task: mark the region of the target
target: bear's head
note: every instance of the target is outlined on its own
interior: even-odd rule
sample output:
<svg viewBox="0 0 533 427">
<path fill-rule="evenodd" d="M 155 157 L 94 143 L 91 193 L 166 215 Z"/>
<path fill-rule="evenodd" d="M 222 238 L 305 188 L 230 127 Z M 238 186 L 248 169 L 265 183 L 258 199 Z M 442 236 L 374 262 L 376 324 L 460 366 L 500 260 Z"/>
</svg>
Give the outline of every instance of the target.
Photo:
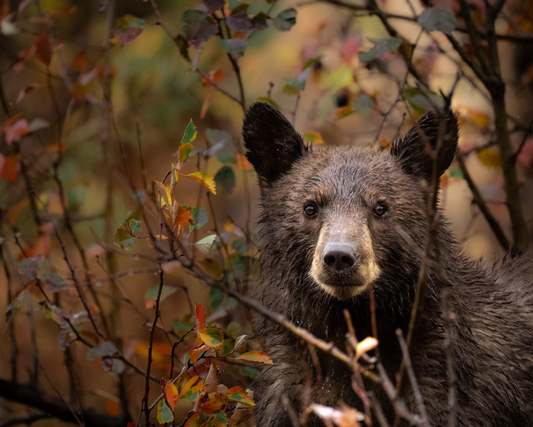
<svg viewBox="0 0 533 427">
<path fill-rule="evenodd" d="M 389 151 L 378 152 L 369 148 L 322 146 L 309 147 L 286 118 L 270 104 L 258 102 L 250 107 L 244 118 L 243 135 L 248 158 L 258 174 L 263 206 L 260 235 L 262 243 L 261 266 L 271 280 L 284 281 L 291 291 L 328 294 L 340 300 L 350 300 L 362 293 L 372 281 L 376 293 L 385 292 L 390 296 L 391 292 L 401 299 L 406 298 L 406 288 L 411 289 L 417 277 L 427 232 L 426 201 L 431 182 L 440 177 L 452 162 L 457 145 L 458 131 L 456 118 L 451 111 L 439 113 L 442 119 L 437 119 L 437 113 L 426 113 L 403 139 L 393 143 Z M 438 141 L 442 141 L 441 155 L 435 160 L 435 149 Z"/>
</svg>

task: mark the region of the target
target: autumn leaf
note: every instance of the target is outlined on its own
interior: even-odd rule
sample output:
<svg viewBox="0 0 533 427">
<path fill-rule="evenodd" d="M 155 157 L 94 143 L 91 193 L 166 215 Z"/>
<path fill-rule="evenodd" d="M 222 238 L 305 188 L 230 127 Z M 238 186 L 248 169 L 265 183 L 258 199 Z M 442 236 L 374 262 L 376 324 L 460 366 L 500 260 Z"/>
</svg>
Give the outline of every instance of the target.
<svg viewBox="0 0 533 427">
<path fill-rule="evenodd" d="M 179 393 L 177 388 L 172 382 L 168 381 L 167 381 L 165 385 L 165 390 L 164 388 L 165 396 L 166 400 L 172 411 L 173 411 L 178 401 L 179 397 Z"/>
<path fill-rule="evenodd" d="M 178 153 L 178 165 L 180 169 L 188 159 L 190 154 L 191 153 L 193 149 L 193 145 L 191 143 L 187 142 L 188 143 L 183 143 L 179 146 Z"/>
<path fill-rule="evenodd" d="M 135 236 L 133 236 L 126 228 L 119 227 L 116 231 L 113 242 L 115 246 L 119 246 L 122 250 L 127 251 L 131 251 L 135 240 Z"/>
<path fill-rule="evenodd" d="M 174 226 L 179 226 L 188 223 L 191 218 L 191 209 L 186 209 L 181 206 L 178 206 L 177 210 L 174 210 L 175 217 L 174 222 Z"/>
<path fill-rule="evenodd" d="M 197 249 L 205 255 L 209 255 L 212 251 L 212 247 L 214 242 L 217 236 L 213 234 L 202 239 L 194 244 Z"/>
<path fill-rule="evenodd" d="M 181 144 L 189 144 L 193 142 L 196 139 L 197 133 L 196 127 L 194 125 L 191 119 L 184 133 L 182 140 L 181 139 Z"/>
<path fill-rule="evenodd" d="M 160 424 L 167 423 L 173 421 L 174 417 L 172 411 L 168 406 L 163 400 L 158 401 L 157 419 Z"/>
<path fill-rule="evenodd" d="M 232 388 L 228 390 L 228 399 L 232 401 L 240 403 L 244 405 L 251 406 L 255 406 L 255 404 L 251 398 L 248 395 L 242 388 L 237 386 Z"/>
<path fill-rule="evenodd" d="M 21 261 L 18 266 L 19 272 L 29 280 L 35 280 L 37 277 L 38 269 L 44 258 L 42 255 L 38 255 L 38 256 L 30 258 L 26 258 Z"/>
<path fill-rule="evenodd" d="M 223 76 L 223 70 L 218 69 L 220 70 L 213 70 L 207 73 L 206 78 L 202 78 L 202 83 L 205 88 L 208 88 L 212 86 L 211 82 L 219 82 L 222 80 Z"/>
<path fill-rule="evenodd" d="M 199 349 L 197 349 L 189 351 L 188 355 L 190 360 L 193 365 L 197 363 L 199 354 Z"/>
<path fill-rule="evenodd" d="M 205 319 L 206 311 L 202 304 L 196 303 L 196 311 L 197 325 L 201 326 L 202 328 L 205 323 Z"/>
<path fill-rule="evenodd" d="M 501 168 L 501 157 L 499 149 L 493 148 L 486 148 L 478 152 L 477 151 L 477 156 L 481 163 L 485 166 L 496 168 Z"/>
<path fill-rule="evenodd" d="M 49 66 L 51 62 L 52 54 L 53 54 L 48 37 L 46 33 L 42 33 L 42 34 L 38 36 L 35 42 L 35 53 L 38 59 L 47 66 Z"/>
<path fill-rule="evenodd" d="M 248 352 L 241 355 L 237 357 L 237 360 L 241 360 L 246 361 L 253 363 L 260 364 L 268 364 L 272 366 L 273 362 L 267 354 L 263 352 L 259 351 L 251 351 L 253 352 Z"/>
<path fill-rule="evenodd" d="M 223 410 L 226 405 L 226 403 L 218 398 L 219 397 L 213 397 L 213 398 L 209 400 L 202 405 L 200 409 L 204 412 L 208 414 L 214 414 Z M 222 414 L 217 414 L 220 415 L 224 415 Z"/>
<path fill-rule="evenodd" d="M 203 391 L 207 393 L 213 393 L 217 391 L 218 385 L 218 371 L 214 365 L 212 364 L 210 367 L 207 375 L 204 382 L 204 386 Z"/>
<path fill-rule="evenodd" d="M 305 142 L 316 143 L 321 144 L 323 143 L 323 139 L 319 132 L 306 132 L 302 135 Z"/>
<path fill-rule="evenodd" d="M 198 376 L 194 376 L 196 377 L 191 378 L 182 389 L 179 394 L 179 398 L 192 401 L 196 399 L 198 392 L 202 390 L 205 381 Z"/>
<path fill-rule="evenodd" d="M 253 168 L 252 164 L 249 162 L 245 155 L 239 154 L 237 154 L 237 164 L 240 170 L 249 170 Z"/>
<path fill-rule="evenodd" d="M 204 343 L 210 347 L 216 347 L 223 344 L 223 336 L 222 332 L 218 329 L 214 327 L 208 327 L 203 329 L 199 332 L 199 336 Z"/>
<path fill-rule="evenodd" d="M 214 194 L 216 195 L 216 185 L 213 177 L 210 175 L 206 173 L 200 172 L 195 172 L 184 176 L 185 176 L 197 182 L 207 188 Z"/>
</svg>

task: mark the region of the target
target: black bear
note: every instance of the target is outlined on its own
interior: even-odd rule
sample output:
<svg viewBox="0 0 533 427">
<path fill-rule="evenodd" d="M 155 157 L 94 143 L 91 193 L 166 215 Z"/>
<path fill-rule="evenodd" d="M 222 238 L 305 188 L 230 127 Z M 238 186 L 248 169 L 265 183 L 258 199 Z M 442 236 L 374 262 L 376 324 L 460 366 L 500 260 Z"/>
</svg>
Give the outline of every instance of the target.
<svg viewBox="0 0 533 427">
<path fill-rule="evenodd" d="M 260 219 L 261 267 L 255 297 L 270 310 L 284 314 L 289 320 L 320 338 L 345 349 L 347 327 L 342 310 L 349 309 L 359 340 L 372 334 L 368 284 L 373 284 L 380 355 L 384 367 L 393 382 L 401 362 L 401 352 L 395 332 L 398 328 L 406 332 L 410 317 L 428 228 L 425 208 L 427 189 L 420 182 L 431 182 L 434 163 L 428 143 L 435 149 L 440 122 L 433 113 L 426 113 L 404 139 L 394 142 L 389 151 L 330 146 L 308 147 L 283 114 L 267 103 L 255 103 L 245 114 L 243 133 L 248 158 L 258 174 L 261 192 L 262 214 Z M 533 257 L 530 252 L 515 258 L 508 256 L 491 266 L 468 260 L 443 222 L 437 228 L 438 257 L 430 265 L 426 297 L 413 350 L 412 360 L 430 425 L 443 426 L 448 424 L 448 376 L 444 343 L 445 330 L 441 306 L 441 289 L 449 288 L 449 306 L 454 315 L 451 331 L 453 346 L 453 366 L 457 379 L 457 421 L 460 426 L 533 426 Z M 308 387 L 306 382 L 314 368 L 307 345 L 276 324 L 258 315 L 255 326 L 275 364 L 263 371 L 256 388 L 259 402 L 254 412 L 258 427 L 293 426 L 286 405 L 301 414 L 304 400 L 318 401 L 321 391 L 316 383 Z M 352 388 L 349 368 L 327 355 L 320 352 L 324 403 L 336 407 L 342 402 L 360 408 L 361 404 Z M 437 166 L 438 178 L 450 166 L 457 146 L 458 130 L 456 117 L 450 111 L 445 122 L 441 161 Z M 376 388 L 375 394 L 389 420 L 394 421 L 394 411 L 385 394 Z M 414 413 L 418 410 L 411 390 L 407 389 L 405 399 L 408 409 Z M 308 425 L 323 425 L 316 417 Z"/>
</svg>

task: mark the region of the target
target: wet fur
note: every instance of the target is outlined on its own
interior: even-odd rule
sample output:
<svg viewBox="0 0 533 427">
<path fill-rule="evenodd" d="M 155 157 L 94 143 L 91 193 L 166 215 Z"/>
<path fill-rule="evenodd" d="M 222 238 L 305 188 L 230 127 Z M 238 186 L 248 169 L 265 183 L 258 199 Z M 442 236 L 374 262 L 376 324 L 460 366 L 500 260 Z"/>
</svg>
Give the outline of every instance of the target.
<svg viewBox="0 0 533 427">
<path fill-rule="evenodd" d="M 325 292 L 309 275 L 321 227 L 333 218 L 350 218 L 368 228 L 372 247 L 380 272 L 374 283 L 380 349 L 384 365 L 393 381 L 401 360 L 395 329 L 407 330 L 427 229 L 421 180 L 430 178 L 432 166 L 426 150 L 428 142 L 434 145 L 438 134 L 434 117 L 426 115 L 404 140 L 392 146 L 391 153 L 332 146 L 307 148 L 287 120 L 270 106 L 259 103 L 251 107 L 245 119 L 243 133 L 249 157 L 259 174 L 263 209 L 260 221 L 261 270 L 254 296 L 272 311 L 283 313 L 293 322 L 320 338 L 345 348 L 346 325 L 342 309 L 350 310 L 359 340 L 371 334 L 369 299 L 366 292 L 344 302 Z M 447 425 L 448 387 L 440 297 L 441 288 L 451 287 L 449 304 L 455 316 L 452 329 L 459 412 L 458 426 L 533 426 L 533 257 L 530 252 L 518 258 L 506 257 L 493 265 L 469 261 L 462 253 L 443 220 L 438 229 L 438 259 L 443 272 L 430 271 L 427 296 L 422 314 L 422 328 L 416 342 L 413 363 L 431 425 Z M 320 391 L 307 345 L 273 322 L 258 315 L 254 324 L 275 364 L 264 370 L 256 387 L 259 402 L 254 412 L 258 427 L 287 427 L 292 425 L 281 399 L 284 394 L 298 414 L 302 409 L 307 379 L 312 378 L 310 401 L 336 406 L 341 402 L 361 408 L 360 402 L 353 391 L 349 369 L 326 354 L 319 354 L 324 381 L 324 400 L 320 402 Z M 452 114 L 446 129 L 444 160 L 440 168 L 443 172 L 452 160 L 457 140 L 457 125 Z M 312 221 L 303 216 L 303 205 L 309 198 L 318 202 L 321 216 Z M 389 211 L 378 219 L 370 212 L 377 197 L 387 201 Z M 389 419 L 394 420 L 392 408 L 378 387 L 375 392 Z M 418 412 L 409 389 L 405 400 L 411 411 Z M 313 417 L 308 425 L 323 425 Z"/>
</svg>

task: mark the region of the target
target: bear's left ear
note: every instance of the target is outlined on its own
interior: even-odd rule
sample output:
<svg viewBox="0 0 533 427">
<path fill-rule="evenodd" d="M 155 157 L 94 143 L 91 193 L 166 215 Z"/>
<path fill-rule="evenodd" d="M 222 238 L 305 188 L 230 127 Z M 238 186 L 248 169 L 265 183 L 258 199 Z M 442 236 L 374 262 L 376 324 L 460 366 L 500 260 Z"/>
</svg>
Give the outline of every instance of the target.
<svg viewBox="0 0 533 427">
<path fill-rule="evenodd" d="M 301 137 L 288 120 L 273 106 L 265 102 L 255 102 L 247 111 L 244 118 L 242 132 L 245 145 L 247 151 L 246 156 L 252 164 L 259 176 L 264 179 L 260 182 L 272 183 L 290 170 L 294 162 L 308 151 Z"/>
<path fill-rule="evenodd" d="M 438 141 L 440 120 L 445 120 L 444 128 L 442 152 L 437 172 L 437 176 L 441 176 L 450 165 L 454 157 L 458 141 L 458 127 L 457 118 L 451 110 L 448 109 L 443 112 L 442 117 L 437 117 L 435 113 L 430 111 L 426 113 L 406 135 L 404 139 L 393 143 L 389 152 L 398 159 L 403 170 L 407 173 L 426 180 L 427 182 L 431 182 L 434 167 L 433 156 Z"/>
</svg>

